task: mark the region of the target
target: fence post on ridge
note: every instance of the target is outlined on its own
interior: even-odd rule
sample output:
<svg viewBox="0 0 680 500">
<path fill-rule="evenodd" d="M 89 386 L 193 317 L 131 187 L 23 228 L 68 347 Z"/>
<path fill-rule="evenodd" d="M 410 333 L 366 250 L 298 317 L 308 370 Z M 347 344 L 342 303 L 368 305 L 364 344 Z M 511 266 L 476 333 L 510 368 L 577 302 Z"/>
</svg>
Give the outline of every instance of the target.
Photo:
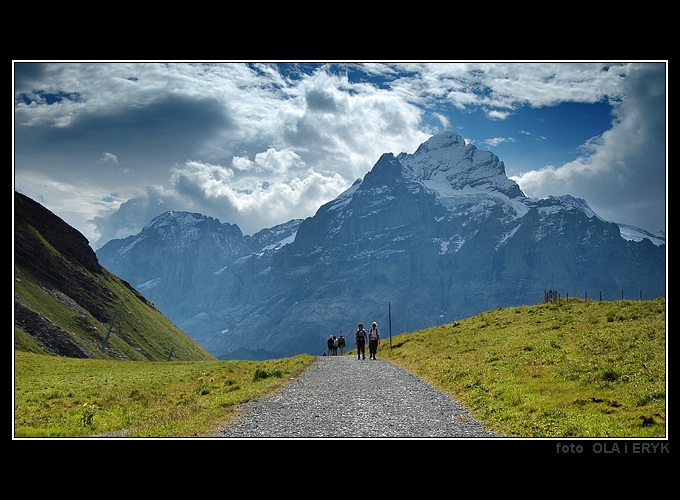
<svg viewBox="0 0 680 500">
<path fill-rule="evenodd" d="M 392 335 L 391 316 L 391 306 L 389 301 L 388 304 L 388 319 L 389 327 L 390 351 L 392 348 Z"/>
</svg>

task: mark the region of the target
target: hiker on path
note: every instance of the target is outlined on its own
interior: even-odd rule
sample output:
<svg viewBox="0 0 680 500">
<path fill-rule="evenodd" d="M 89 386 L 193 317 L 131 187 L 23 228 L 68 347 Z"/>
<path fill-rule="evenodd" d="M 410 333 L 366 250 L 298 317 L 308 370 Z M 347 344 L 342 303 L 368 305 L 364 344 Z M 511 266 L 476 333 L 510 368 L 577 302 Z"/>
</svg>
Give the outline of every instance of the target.
<svg viewBox="0 0 680 500">
<path fill-rule="evenodd" d="M 336 336 L 333 336 L 333 355 L 336 356 L 338 355 L 339 340 L 338 339 Z"/>
<path fill-rule="evenodd" d="M 333 350 L 334 344 L 333 337 L 331 334 L 327 340 L 328 356 L 330 356 L 333 354 Z"/>
<path fill-rule="evenodd" d="M 344 355 L 344 349 L 346 345 L 346 342 L 343 334 L 340 334 L 340 336 L 338 340 L 338 347 L 340 351 L 340 355 Z"/>
<path fill-rule="evenodd" d="M 365 359 L 365 344 L 367 336 L 363 323 L 359 323 L 355 339 L 356 339 L 357 351 L 358 359 Z"/>
<path fill-rule="evenodd" d="M 373 322 L 371 328 L 368 333 L 369 345 L 369 355 L 370 353 L 369 359 L 375 360 L 379 343 L 380 343 L 380 337 L 376 322 Z"/>
</svg>

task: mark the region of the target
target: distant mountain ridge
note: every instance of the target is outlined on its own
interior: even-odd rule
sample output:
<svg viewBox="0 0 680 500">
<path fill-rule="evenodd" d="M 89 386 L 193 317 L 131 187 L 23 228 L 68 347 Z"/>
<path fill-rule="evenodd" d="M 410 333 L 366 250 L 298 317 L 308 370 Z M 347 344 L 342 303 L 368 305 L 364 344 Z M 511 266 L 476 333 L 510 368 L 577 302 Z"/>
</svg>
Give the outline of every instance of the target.
<svg viewBox="0 0 680 500">
<path fill-rule="evenodd" d="M 96 252 L 105 267 L 131 283 L 181 328 L 218 358 L 244 357 L 248 351 L 256 359 L 322 352 L 328 334 L 353 333 L 358 322 L 378 321 L 384 335 L 390 323 L 397 332 L 411 331 L 468 317 L 485 310 L 540 302 L 546 289 L 557 290 L 565 295 L 620 300 L 622 291 L 632 298 L 655 298 L 665 293 L 665 243 L 662 236 L 644 236 L 644 230 L 627 231 L 625 239 L 617 224 L 600 219 L 583 200 L 568 195 L 536 199 L 526 197 L 516 183 L 506 176 L 504 164 L 492 153 L 479 150 L 454 132 L 443 132 L 423 143 L 413 154 L 383 154 L 372 169 L 337 198 L 321 206 L 313 217 L 293 221 L 245 237 L 237 227 L 197 214 L 170 212 L 160 215 L 138 234 L 108 243 Z"/>
</svg>

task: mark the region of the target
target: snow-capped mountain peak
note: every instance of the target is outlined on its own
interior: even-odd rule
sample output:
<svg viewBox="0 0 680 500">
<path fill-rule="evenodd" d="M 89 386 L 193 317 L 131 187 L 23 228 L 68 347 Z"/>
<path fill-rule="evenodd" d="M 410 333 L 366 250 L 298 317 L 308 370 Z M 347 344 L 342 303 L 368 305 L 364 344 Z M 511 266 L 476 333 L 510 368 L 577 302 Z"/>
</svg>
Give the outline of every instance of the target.
<svg viewBox="0 0 680 500">
<path fill-rule="evenodd" d="M 413 155 L 401 153 L 396 157 L 404 167 L 411 171 L 414 178 L 424 182 L 428 189 L 443 196 L 450 196 L 452 190 L 464 194 L 472 194 L 492 191 L 504 194 L 509 198 L 525 197 L 518 185 L 507 177 L 504 164 L 491 152 L 478 150 L 473 144 L 466 145 L 463 136 L 447 130 L 434 136 L 420 146 Z"/>
</svg>

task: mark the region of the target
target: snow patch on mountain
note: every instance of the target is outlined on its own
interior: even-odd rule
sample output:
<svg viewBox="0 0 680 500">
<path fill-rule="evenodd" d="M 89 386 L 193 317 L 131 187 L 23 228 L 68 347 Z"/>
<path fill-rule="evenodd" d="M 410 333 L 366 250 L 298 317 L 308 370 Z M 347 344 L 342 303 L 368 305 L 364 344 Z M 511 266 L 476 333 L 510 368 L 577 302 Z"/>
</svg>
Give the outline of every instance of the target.
<svg viewBox="0 0 680 500">
<path fill-rule="evenodd" d="M 146 237 L 145 235 L 140 233 L 141 235 L 140 237 L 134 238 L 130 244 L 121 247 L 117 252 L 118 255 L 123 255 L 134 248 L 136 245 L 143 241 Z"/>
<path fill-rule="evenodd" d="M 135 285 L 135 288 L 142 293 L 153 288 L 158 285 L 162 278 L 159 277 L 152 280 L 149 280 L 143 283 L 138 283 L 140 284 Z"/>
<path fill-rule="evenodd" d="M 618 224 L 623 238 L 630 241 L 641 241 L 645 238 L 649 239 L 654 245 L 659 246 L 663 245 L 666 243 L 664 231 L 654 234 L 640 228 L 625 224 Z"/>
</svg>

